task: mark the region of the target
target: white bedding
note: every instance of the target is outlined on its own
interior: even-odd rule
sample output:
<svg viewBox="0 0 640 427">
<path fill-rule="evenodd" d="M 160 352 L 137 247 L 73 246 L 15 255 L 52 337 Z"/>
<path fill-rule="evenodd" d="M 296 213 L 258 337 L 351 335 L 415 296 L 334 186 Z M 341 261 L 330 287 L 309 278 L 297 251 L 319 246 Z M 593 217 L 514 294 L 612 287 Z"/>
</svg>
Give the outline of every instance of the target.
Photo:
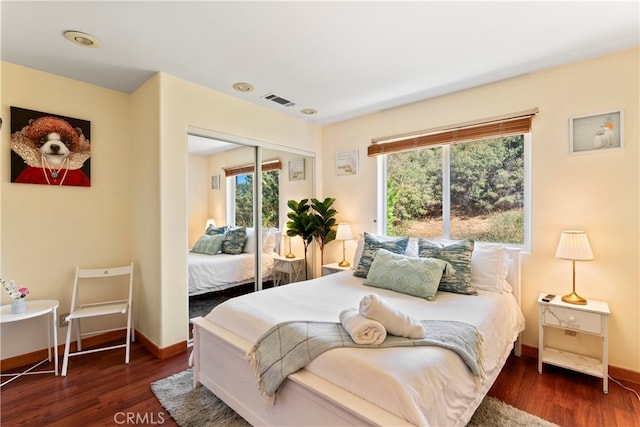
<svg viewBox="0 0 640 427">
<path fill-rule="evenodd" d="M 483 337 L 483 361 L 486 378 L 483 384 L 478 384 L 462 360 L 452 351 L 437 347 L 370 349 L 334 349 L 325 353 L 303 368 L 416 425 L 465 425 L 496 377 L 518 335 L 524 328 L 524 317 L 511 293 L 480 291 L 477 297 L 439 292 L 433 302 L 395 292 L 362 285 L 364 280 L 353 276 L 351 272 L 342 272 L 317 279 L 262 291 L 229 300 L 215 308 L 206 319 L 252 342 L 256 340 L 272 326 L 280 322 L 294 320 L 339 321 L 339 314 L 344 308 L 357 307 L 363 296 L 369 293 L 376 293 L 392 304 L 401 307 L 410 315 L 418 319 L 447 319 L 464 321 L 477 327 Z"/>
<path fill-rule="evenodd" d="M 190 252 L 188 255 L 189 275 L 189 295 L 195 295 L 222 290 L 241 284 L 252 282 L 254 278 L 255 253 L 242 253 L 237 255 L 233 255 L 221 253 L 214 255 L 199 254 Z M 273 266 L 273 259 L 278 255 L 274 252 L 270 253 L 262 253 L 262 278 L 266 279 L 271 277 Z"/>
</svg>

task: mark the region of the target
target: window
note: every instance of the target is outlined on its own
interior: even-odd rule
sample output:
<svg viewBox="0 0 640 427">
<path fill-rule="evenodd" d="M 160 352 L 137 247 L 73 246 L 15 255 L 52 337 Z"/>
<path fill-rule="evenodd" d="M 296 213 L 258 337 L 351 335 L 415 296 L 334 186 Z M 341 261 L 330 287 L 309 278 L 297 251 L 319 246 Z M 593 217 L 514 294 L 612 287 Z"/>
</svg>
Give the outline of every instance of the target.
<svg viewBox="0 0 640 427">
<path fill-rule="evenodd" d="M 243 173 L 231 177 L 234 181 L 234 202 L 233 200 L 235 225 L 240 226 L 253 227 L 253 185 L 254 173 Z M 262 171 L 262 227 L 278 227 L 279 221 L 279 170 Z"/>
<path fill-rule="evenodd" d="M 474 128 L 473 135 L 463 138 L 454 138 L 467 130 L 451 135 L 442 135 L 449 132 L 438 132 L 424 136 L 400 139 L 384 144 L 373 143 L 369 148 L 369 155 L 381 155 L 380 193 L 385 204 L 381 208 L 383 228 L 388 235 L 439 237 L 456 240 L 468 238 L 483 242 L 505 243 L 523 247 L 529 247 L 529 185 L 528 168 L 531 115 L 529 122 L 507 132 L 502 127 L 500 131 L 481 132 Z"/>
</svg>

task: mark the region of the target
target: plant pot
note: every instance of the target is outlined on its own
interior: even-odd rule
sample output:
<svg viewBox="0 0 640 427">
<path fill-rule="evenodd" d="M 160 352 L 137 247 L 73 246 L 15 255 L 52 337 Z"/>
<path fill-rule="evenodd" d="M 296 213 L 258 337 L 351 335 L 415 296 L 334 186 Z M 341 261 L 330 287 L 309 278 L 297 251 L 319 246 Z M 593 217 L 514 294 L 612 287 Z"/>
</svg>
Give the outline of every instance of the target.
<svg viewBox="0 0 640 427">
<path fill-rule="evenodd" d="M 24 298 L 20 298 L 13 300 L 11 306 L 11 313 L 14 314 L 18 314 L 26 311 L 27 310 L 26 301 Z"/>
</svg>

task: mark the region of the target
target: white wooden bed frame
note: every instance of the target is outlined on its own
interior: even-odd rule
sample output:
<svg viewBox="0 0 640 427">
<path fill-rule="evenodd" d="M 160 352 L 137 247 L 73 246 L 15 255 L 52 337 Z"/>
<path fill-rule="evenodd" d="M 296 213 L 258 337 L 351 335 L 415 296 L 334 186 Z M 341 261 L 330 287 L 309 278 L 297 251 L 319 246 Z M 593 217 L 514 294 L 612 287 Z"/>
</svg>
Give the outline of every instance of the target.
<svg viewBox="0 0 640 427">
<path fill-rule="evenodd" d="M 254 426 L 358 426 L 369 425 L 373 426 L 408 425 L 407 421 L 305 370 L 301 370 L 289 376 L 278 390 L 278 397 L 276 405 L 270 409 L 258 391 L 255 373 L 245 358 L 253 343 L 246 340 L 225 329 L 220 327 L 205 319 L 199 317 L 191 320 L 193 324 L 194 345 L 193 354 L 194 387 L 204 385 L 236 412 Z M 510 265 L 507 278 L 513 289 L 513 294 L 520 307 L 521 276 L 520 271 L 520 249 L 509 249 Z M 475 411 L 500 372 L 496 369 L 495 376 L 488 378 L 471 411 Z M 520 356 L 521 350 L 519 337 L 513 348 L 515 356 Z M 501 368 L 512 349 L 508 349 L 503 356 Z"/>
</svg>

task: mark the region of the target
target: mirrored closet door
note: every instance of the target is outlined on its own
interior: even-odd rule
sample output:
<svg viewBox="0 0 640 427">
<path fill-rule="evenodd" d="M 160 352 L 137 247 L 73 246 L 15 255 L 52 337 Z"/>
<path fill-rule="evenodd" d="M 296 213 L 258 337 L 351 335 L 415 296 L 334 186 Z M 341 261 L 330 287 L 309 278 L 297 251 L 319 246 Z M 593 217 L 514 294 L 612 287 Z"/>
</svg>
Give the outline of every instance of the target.
<svg viewBox="0 0 640 427">
<path fill-rule="evenodd" d="M 207 314 L 211 306 L 239 294 L 274 286 L 274 279 L 281 279 L 275 283 L 285 283 L 291 280 L 291 274 L 284 278 L 274 269 L 286 263 L 287 255 L 303 258 L 303 247 L 300 238 L 286 238 L 287 201 L 313 197 L 313 156 L 271 147 L 263 147 L 192 134 L 188 136 L 189 148 L 188 160 L 189 262 L 189 318 Z M 256 179 L 256 170 L 260 170 L 261 180 Z M 309 261 L 314 258 L 308 253 Z"/>
</svg>

